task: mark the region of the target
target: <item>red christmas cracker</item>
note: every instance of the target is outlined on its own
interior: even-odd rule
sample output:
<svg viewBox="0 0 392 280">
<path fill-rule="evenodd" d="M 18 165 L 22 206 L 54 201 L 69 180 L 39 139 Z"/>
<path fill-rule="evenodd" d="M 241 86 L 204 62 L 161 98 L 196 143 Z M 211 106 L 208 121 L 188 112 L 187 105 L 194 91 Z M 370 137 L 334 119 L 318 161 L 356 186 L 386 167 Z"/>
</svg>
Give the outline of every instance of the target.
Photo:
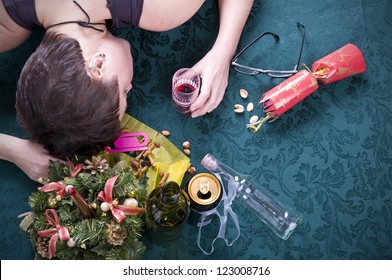
<svg viewBox="0 0 392 280">
<path fill-rule="evenodd" d="M 366 68 L 365 62 L 361 52 L 354 44 L 348 44 L 317 61 L 313 63 L 312 70 L 315 75 L 317 79 L 320 83 L 325 85 L 363 72 L 367 69 Z"/>
<path fill-rule="evenodd" d="M 274 121 L 291 108 L 303 100 L 318 89 L 318 82 L 325 85 L 364 72 L 366 69 L 365 61 L 361 52 L 354 44 L 348 44 L 313 63 L 312 67 L 312 71 L 308 70 L 302 70 L 272 89 L 265 93 L 262 97 L 259 103 L 264 109 L 266 113 L 266 117 L 261 119 L 258 123 L 258 126 L 250 125 L 256 132 L 265 120 Z"/>
<path fill-rule="evenodd" d="M 318 89 L 318 84 L 314 74 L 306 70 L 301 70 L 299 72 L 280 84 L 266 93 L 264 95 L 260 103 L 263 107 L 268 116 L 275 118 L 275 119 L 279 117 L 288 110 L 311 94 Z"/>
</svg>

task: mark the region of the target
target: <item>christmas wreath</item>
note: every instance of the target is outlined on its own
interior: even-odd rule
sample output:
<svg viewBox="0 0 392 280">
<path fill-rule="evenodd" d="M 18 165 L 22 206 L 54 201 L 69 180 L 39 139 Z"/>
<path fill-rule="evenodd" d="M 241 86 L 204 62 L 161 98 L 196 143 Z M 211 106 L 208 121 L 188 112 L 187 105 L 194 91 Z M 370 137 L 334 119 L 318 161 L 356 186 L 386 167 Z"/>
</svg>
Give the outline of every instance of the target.
<svg viewBox="0 0 392 280">
<path fill-rule="evenodd" d="M 173 181 L 180 184 L 184 174 L 190 166 L 190 159 L 173 145 L 165 136 L 142 123 L 129 115 L 125 114 L 121 124 L 122 131 L 141 131 L 149 137 L 148 150 L 134 153 L 109 153 L 104 151 L 98 155 L 88 158 L 75 157 L 65 165 L 59 162 L 51 162 L 48 181 L 31 194 L 28 201 L 32 211 L 19 215 L 24 218 L 19 226 L 28 234 L 34 249 L 36 259 L 140 259 L 145 251 L 145 246 L 141 241 L 144 225 L 144 210 L 148 195 L 153 189 L 167 181 Z"/>
<path fill-rule="evenodd" d="M 51 162 L 48 183 L 38 188 L 37 192 L 32 193 L 29 198 L 29 204 L 32 209 L 30 213 L 25 213 L 21 226 L 28 234 L 35 249 L 35 259 L 139 259 L 144 254 L 145 245 L 139 240 L 143 227 L 143 220 L 141 216 L 143 212 L 147 195 L 147 177 L 143 176 L 139 179 L 131 172 L 126 163 L 122 161 L 110 168 L 107 159 L 94 156 L 91 160 L 85 159 L 83 163 L 74 163 L 70 161 L 66 164 Z"/>
</svg>

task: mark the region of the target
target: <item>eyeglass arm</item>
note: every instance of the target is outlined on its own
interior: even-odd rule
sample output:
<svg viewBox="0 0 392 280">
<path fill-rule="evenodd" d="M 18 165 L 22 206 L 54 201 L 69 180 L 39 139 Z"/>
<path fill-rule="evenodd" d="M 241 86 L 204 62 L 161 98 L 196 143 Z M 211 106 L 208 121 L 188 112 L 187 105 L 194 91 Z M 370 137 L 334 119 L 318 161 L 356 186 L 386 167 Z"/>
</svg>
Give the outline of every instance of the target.
<svg viewBox="0 0 392 280">
<path fill-rule="evenodd" d="M 305 26 L 302 24 L 298 22 L 297 23 L 297 27 L 301 29 L 302 33 L 301 45 L 299 54 L 298 58 L 297 63 L 293 69 L 297 71 L 302 57 L 303 47 L 304 47 L 305 33 Z"/>
<path fill-rule="evenodd" d="M 255 75 L 260 73 L 263 74 L 274 74 L 272 73 L 281 74 L 293 74 L 297 73 L 297 69 L 295 68 L 292 70 L 279 70 L 263 69 L 251 67 L 243 65 L 240 64 L 235 61 L 233 61 L 232 60 L 231 65 L 234 66 L 235 70 L 241 73 L 251 75 Z M 248 69 L 247 70 L 254 72 L 253 73 L 245 72 L 246 71 L 242 71 L 238 68 Z"/>
<path fill-rule="evenodd" d="M 252 45 L 261 38 L 265 36 L 266 35 L 270 35 L 274 37 L 276 41 L 279 41 L 280 37 L 276 34 L 271 32 L 264 32 L 264 33 L 260 35 L 257 37 L 241 50 L 232 60 L 232 61 L 236 61 L 241 54 L 245 51 Z"/>
<path fill-rule="evenodd" d="M 232 59 L 231 64 L 237 72 L 249 75 L 266 74 L 272 77 L 283 77 L 297 73 L 301 61 L 304 44 L 305 36 L 305 26 L 297 21 L 297 27 L 301 29 L 302 33 L 301 45 L 297 62 L 294 66 L 294 69 L 286 71 L 282 70 L 266 70 L 242 65 L 237 63 L 239 56 L 243 53 L 252 45 L 261 38 L 266 35 L 270 35 L 274 37 L 277 42 L 281 38 L 277 34 L 270 32 L 265 32 L 257 37 L 246 46 Z M 242 68 L 253 72 L 245 72 L 239 68 Z"/>
</svg>

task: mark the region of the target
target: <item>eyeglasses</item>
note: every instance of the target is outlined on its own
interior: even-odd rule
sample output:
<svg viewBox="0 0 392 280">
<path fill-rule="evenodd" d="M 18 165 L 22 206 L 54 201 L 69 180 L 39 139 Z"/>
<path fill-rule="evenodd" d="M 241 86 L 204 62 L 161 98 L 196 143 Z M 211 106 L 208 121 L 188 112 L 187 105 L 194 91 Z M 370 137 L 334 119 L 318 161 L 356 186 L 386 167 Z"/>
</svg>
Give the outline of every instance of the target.
<svg viewBox="0 0 392 280">
<path fill-rule="evenodd" d="M 282 78 L 289 77 L 293 75 L 298 72 L 298 68 L 302 55 L 303 48 L 304 44 L 305 34 L 305 27 L 302 23 L 297 23 L 297 27 L 301 30 L 302 36 L 301 45 L 299 55 L 297 62 L 294 66 L 294 69 L 285 71 L 283 70 L 266 70 L 258 68 L 254 68 L 237 63 L 238 58 L 251 46 L 261 38 L 267 35 L 272 35 L 277 42 L 280 38 L 276 33 L 266 32 L 260 35 L 251 42 L 244 48 L 232 59 L 231 64 L 237 72 L 248 75 L 266 74 L 267 75 L 274 78 Z"/>
</svg>

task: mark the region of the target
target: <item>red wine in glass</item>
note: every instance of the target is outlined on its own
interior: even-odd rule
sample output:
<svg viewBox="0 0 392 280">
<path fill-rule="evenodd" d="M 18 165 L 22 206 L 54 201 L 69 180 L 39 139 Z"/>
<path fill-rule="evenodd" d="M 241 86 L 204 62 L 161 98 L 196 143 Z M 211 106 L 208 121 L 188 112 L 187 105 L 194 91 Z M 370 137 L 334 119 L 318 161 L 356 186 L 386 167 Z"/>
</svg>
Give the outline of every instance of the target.
<svg viewBox="0 0 392 280">
<path fill-rule="evenodd" d="M 193 85 L 185 83 L 186 84 L 181 84 L 176 87 L 176 90 L 182 93 L 190 93 L 196 90 L 196 89 Z"/>
<path fill-rule="evenodd" d="M 187 81 L 187 82 L 176 85 L 172 95 L 173 99 L 173 105 L 176 110 L 181 113 L 189 113 L 190 109 L 190 107 L 196 99 L 198 96 L 198 89 L 197 89 L 195 84 L 191 81 Z"/>
</svg>

